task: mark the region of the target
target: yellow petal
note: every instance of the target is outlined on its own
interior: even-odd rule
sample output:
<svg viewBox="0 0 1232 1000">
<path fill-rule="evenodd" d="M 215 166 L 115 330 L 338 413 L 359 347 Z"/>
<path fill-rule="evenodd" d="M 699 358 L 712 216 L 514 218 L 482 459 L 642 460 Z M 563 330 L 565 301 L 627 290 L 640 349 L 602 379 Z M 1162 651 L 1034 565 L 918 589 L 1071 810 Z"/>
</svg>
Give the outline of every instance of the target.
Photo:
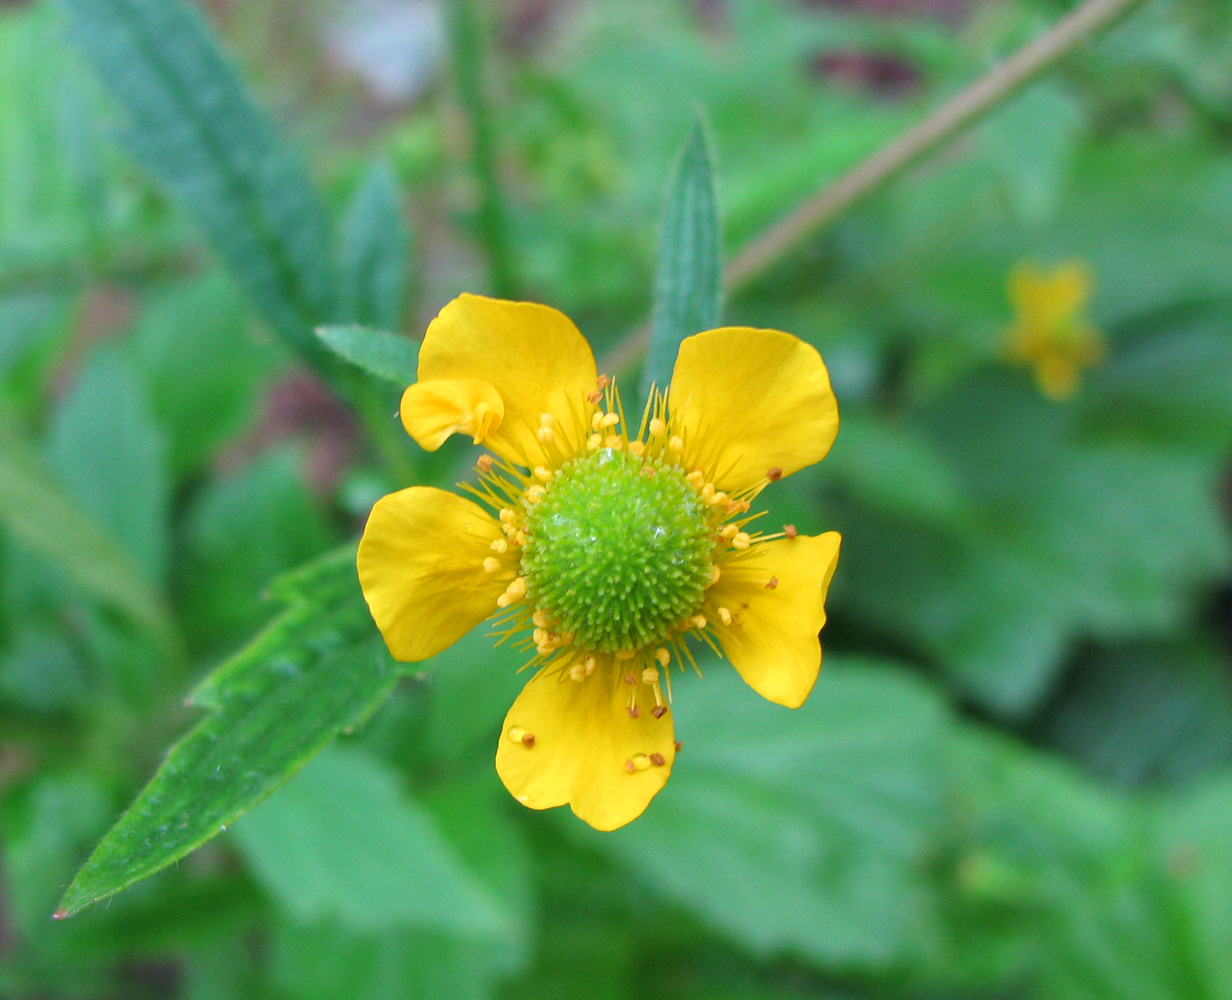
<svg viewBox="0 0 1232 1000">
<path fill-rule="evenodd" d="M 484 443 L 496 453 L 526 468 L 545 463 L 545 452 L 536 437 L 542 413 L 552 413 L 561 426 L 574 415 L 583 415 L 586 395 L 595 389 L 597 373 L 592 351 L 573 323 L 559 311 L 539 304 L 514 302 L 464 294 L 447 304 L 429 326 L 419 353 L 418 372 L 420 384 L 441 380 L 479 380 L 490 384 L 503 402 L 503 419 L 488 431 Z"/>
<path fill-rule="evenodd" d="M 405 391 L 401 399 L 400 416 L 407 431 L 424 450 L 435 451 L 453 434 L 461 432 L 472 436 L 474 444 L 482 444 L 500 425 L 504 415 L 504 404 L 496 389 L 488 382 L 476 379 L 441 379 L 415 383 Z"/>
<path fill-rule="evenodd" d="M 835 531 L 821 535 L 782 539 L 758 545 L 750 558 L 730 562 L 709 594 L 711 602 L 732 612 L 731 625 L 723 625 L 717 618 L 713 621 L 723 652 L 746 682 L 767 700 L 796 709 L 804 702 L 817 679 L 822 658 L 818 634 L 826 619 L 824 600 L 839 557 L 840 537 Z"/>
<path fill-rule="evenodd" d="M 357 563 L 361 587 L 373 617 L 395 659 L 409 663 L 425 659 L 445 649 L 495 610 L 497 599 L 515 575 L 512 560 L 507 571 L 486 573 L 482 561 L 493 554 L 489 543 L 503 536 L 498 523 L 477 505 L 455 494 L 427 487 L 413 487 L 383 497 L 372 509 L 360 543 Z"/>
<path fill-rule="evenodd" d="M 684 460 L 688 466 L 702 468 L 723 491 L 738 491 L 761 481 L 772 468 L 786 476 L 825 457 L 839 429 L 837 406 L 822 359 L 814 347 L 784 332 L 747 328 L 720 328 L 689 337 L 682 342 L 669 389 L 669 405 L 675 426 L 682 429 L 685 445 Z"/>
<path fill-rule="evenodd" d="M 1050 270 L 1044 270 L 1032 263 L 1021 263 L 1011 270 L 1009 282 L 1010 297 L 1017 313 L 1027 324 L 1045 327 L 1052 327 L 1069 322 L 1086 306 L 1092 294 L 1093 278 L 1088 267 L 1080 261 L 1068 261 Z"/>
<path fill-rule="evenodd" d="M 518 801 L 537 810 L 568 804 L 577 816 L 598 830 L 613 830 L 637 818 L 668 779 L 674 758 L 674 729 L 670 710 L 655 719 L 653 694 L 645 684 L 628 685 L 619 664 L 609 664 L 579 683 L 555 669 L 540 670 L 526 685 L 508 713 L 496 755 L 496 767 L 505 786 Z M 637 687 L 638 718 L 631 717 L 627 708 L 633 687 Z"/>
</svg>

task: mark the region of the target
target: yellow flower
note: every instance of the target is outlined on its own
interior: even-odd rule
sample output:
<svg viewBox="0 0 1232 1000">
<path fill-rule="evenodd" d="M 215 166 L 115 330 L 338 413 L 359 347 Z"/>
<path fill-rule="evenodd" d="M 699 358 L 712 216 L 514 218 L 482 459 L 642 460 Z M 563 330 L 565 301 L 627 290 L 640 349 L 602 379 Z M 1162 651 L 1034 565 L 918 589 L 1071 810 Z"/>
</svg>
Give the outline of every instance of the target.
<svg viewBox="0 0 1232 1000">
<path fill-rule="evenodd" d="M 612 830 L 638 817 L 669 776 L 677 750 L 670 704 L 672 667 L 696 666 L 691 643 L 721 651 L 755 692 L 791 708 L 803 704 L 819 673 L 825 596 L 837 561 L 840 536 L 757 532 L 750 504 L 767 484 L 823 458 L 838 431 L 837 405 L 817 350 L 784 332 L 746 328 L 716 328 L 683 341 L 668 391 L 656 391 L 636 427 L 627 423 L 616 389 L 597 370 L 590 348 L 567 316 L 545 306 L 463 295 L 447 305 L 429 326 L 419 354 L 418 381 L 404 393 L 400 415 L 409 434 L 431 451 L 453 433 L 465 433 L 492 452 L 479 458 L 477 485 L 463 486 L 479 503 L 446 491 L 415 486 L 384 497 L 373 507 L 358 553 L 359 577 L 369 608 L 395 659 L 414 662 L 433 656 L 494 614 L 494 635 L 520 638 L 535 671 L 507 715 L 495 758 L 500 779 L 519 801 L 537 810 L 566 804 L 597 829 Z"/>
<path fill-rule="evenodd" d="M 1082 262 L 1070 261 L 1047 271 L 1031 263 L 1018 264 L 1011 272 L 1008 284 L 1009 296 L 1015 312 L 1015 323 L 1009 333 L 1008 349 L 1013 360 L 1033 367 L 1038 386 L 1045 395 L 1056 400 L 1068 398 L 1076 391 L 1082 369 L 1093 366 L 1103 358 L 1106 348 L 1101 332 L 1086 320 L 1084 313 L 1091 296 L 1093 281 L 1088 269 Z"/>
</svg>

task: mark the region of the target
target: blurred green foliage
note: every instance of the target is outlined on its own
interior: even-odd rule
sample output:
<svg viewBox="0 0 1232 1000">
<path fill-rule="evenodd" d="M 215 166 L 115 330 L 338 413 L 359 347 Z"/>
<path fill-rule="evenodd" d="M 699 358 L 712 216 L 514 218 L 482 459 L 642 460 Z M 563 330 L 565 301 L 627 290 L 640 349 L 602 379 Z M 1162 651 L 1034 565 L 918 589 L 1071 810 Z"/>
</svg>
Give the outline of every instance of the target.
<svg viewBox="0 0 1232 1000">
<path fill-rule="evenodd" d="M 419 330 L 455 293 L 506 287 L 570 312 L 603 355 L 649 319 L 657 259 L 663 190 L 700 104 L 708 121 L 727 252 L 1053 21 L 1069 5 L 1049 0 L 841 4 L 780 0 L 365 5 L 64 0 L 0 5 L 0 997 L 330 998 L 459 997 L 1190 1000 L 1232 997 L 1232 549 L 1228 490 L 1232 435 L 1232 83 L 1232 11 L 1200 0 L 1156 0 L 729 300 L 724 321 L 788 329 L 822 349 L 844 419 L 831 457 L 769 494 L 770 522 L 844 533 L 817 690 L 796 713 L 759 701 L 718 661 L 675 683 L 681 761 L 644 818 L 611 835 L 516 805 L 493 773 L 493 739 L 520 682 L 518 656 L 476 633 L 409 672 L 388 660 L 352 577 L 349 545 L 375 497 L 411 482 L 451 483 L 474 457 L 464 443 L 424 456 L 393 422 L 398 386 L 365 381 L 356 365 L 396 374 L 414 366 L 414 346 L 364 329 Z M 1111 349 L 1070 400 L 1050 402 L 1006 359 L 1007 275 L 1017 261 L 1085 260 L 1097 282 L 1090 313 Z M 96 855 L 66 905 L 77 906 L 175 858 L 179 863 L 61 924 L 48 919 L 77 870 L 175 744 L 162 773 L 119 827 L 141 844 Z M 265 804 L 211 841 L 341 731 L 345 734 Z M 391 63 L 423 70 L 399 92 L 381 74 Z"/>
</svg>

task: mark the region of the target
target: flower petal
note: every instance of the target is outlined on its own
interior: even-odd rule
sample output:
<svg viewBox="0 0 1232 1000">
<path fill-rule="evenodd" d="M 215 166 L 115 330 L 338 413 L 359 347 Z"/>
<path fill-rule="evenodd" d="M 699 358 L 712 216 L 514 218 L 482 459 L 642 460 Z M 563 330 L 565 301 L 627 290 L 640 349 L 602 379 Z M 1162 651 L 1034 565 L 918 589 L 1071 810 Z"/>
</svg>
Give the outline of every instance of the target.
<svg viewBox="0 0 1232 1000">
<path fill-rule="evenodd" d="M 372 509 L 360 543 L 357 562 L 360 584 L 373 617 L 395 659 L 408 663 L 425 659 L 445 649 L 495 610 L 497 599 L 515 575 L 514 567 L 494 573 L 484 572 L 483 559 L 492 556 L 489 543 L 503 536 L 498 523 L 477 505 L 455 494 L 427 487 L 413 487 L 382 497 Z"/>
<path fill-rule="evenodd" d="M 819 535 L 775 540 L 755 547 L 755 556 L 729 564 L 709 593 L 709 601 L 732 612 L 731 625 L 713 621 L 723 652 L 745 681 L 767 700 L 795 709 L 804 703 L 817 677 L 822 659 L 818 634 L 826 619 L 824 600 L 838 560 L 841 539 L 837 531 Z"/>
<path fill-rule="evenodd" d="M 613 830 L 637 818 L 668 779 L 674 758 L 674 729 L 670 710 L 657 719 L 651 712 L 655 706 L 651 690 L 644 684 L 637 684 L 638 718 L 631 717 L 627 708 L 633 687 L 624 682 L 619 664 L 609 664 L 579 683 L 552 667 L 540 671 L 526 685 L 508 713 L 496 756 L 496 767 L 505 786 L 519 801 L 535 810 L 570 804 L 574 813 L 597 830 Z M 528 746 L 515 729 L 534 737 Z M 631 760 L 640 765 L 628 770 Z"/>
<path fill-rule="evenodd" d="M 837 406 L 826 369 L 815 347 L 781 331 L 731 327 L 708 331 L 685 339 L 681 345 L 669 391 L 669 407 L 674 424 L 685 439 L 684 462 L 707 472 L 722 490 L 739 491 L 762 481 L 773 468 L 785 476 L 822 459 L 828 451 L 838 431 Z"/>
<path fill-rule="evenodd" d="M 451 434 L 462 432 L 471 435 L 475 444 L 482 444 L 500 425 L 504 415 L 504 404 L 496 389 L 488 382 L 476 379 L 439 379 L 413 384 L 402 395 L 400 414 L 405 429 L 424 450 L 436 451 Z"/>
<path fill-rule="evenodd" d="M 446 305 L 429 326 L 419 353 L 418 374 L 420 383 L 441 380 L 481 380 L 490 384 L 503 402 L 503 420 L 489 429 L 484 443 L 499 455 L 529 468 L 545 461 L 544 449 L 536 437 L 541 414 L 550 412 L 560 421 L 583 410 L 586 395 L 596 388 L 597 371 L 591 349 L 570 319 L 548 306 L 463 294 Z"/>
</svg>

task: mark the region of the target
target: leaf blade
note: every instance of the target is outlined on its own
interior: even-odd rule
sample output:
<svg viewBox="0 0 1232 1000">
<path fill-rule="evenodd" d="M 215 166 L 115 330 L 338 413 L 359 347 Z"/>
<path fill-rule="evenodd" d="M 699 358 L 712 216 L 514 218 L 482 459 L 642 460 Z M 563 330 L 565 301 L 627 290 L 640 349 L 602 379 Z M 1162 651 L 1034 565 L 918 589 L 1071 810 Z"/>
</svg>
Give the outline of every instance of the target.
<svg viewBox="0 0 1232 1000">
<path fill-rule="evenodd" d="M 302 162 L 279 141 L 270 122 L 250 97 L 239 75 L 220 50 L 203 16 L 182 0 L 56 0 L 70 20 L 77 45 L 93 65 L 128 118 L 127 144 L 142 167 L 168 190 L 183 210 L 202 228 L 221 259 L 285 341 L 313 366 L 328 373 L 333 361 L 312 335 L 313 326 L 334 315 L 337 288 L 329 255 L 326 220 Z"/>
<path fill-rule="evenodd" d="M 418 344 L 408 338 L 385 330 L 355 325 L 338 325 L 317 328 L 317 335 L 328 348 L 345 361 L 403 389 L 417 380 Z"/>
<path fill-rule="evenodd" d="M 700 112 L 682 149 L 667 190 L 660 238 L 650 342 L 641 385 L 642 397 L 648 397 L 651 385 L 665 387 L 670 379 L 679 343 L 686 337 L 718 326 L 722 304 L 722 243 L 712 155 Z"/>
<path fill-rule="evenodd" d="M 318 561 L 308 587 L 251 644 L 223 664 L 192 694 L 191 702 L 213 710 L 171 749 L 163 765 L 89 858 L 64 895 L 57 916 L 68 916 L 162 869 L 200 846 L 274 791 L 344 730 L 361 724 L 389 694 L 398 677 L 360 599 L 349 548 Z"/>
</svg>

